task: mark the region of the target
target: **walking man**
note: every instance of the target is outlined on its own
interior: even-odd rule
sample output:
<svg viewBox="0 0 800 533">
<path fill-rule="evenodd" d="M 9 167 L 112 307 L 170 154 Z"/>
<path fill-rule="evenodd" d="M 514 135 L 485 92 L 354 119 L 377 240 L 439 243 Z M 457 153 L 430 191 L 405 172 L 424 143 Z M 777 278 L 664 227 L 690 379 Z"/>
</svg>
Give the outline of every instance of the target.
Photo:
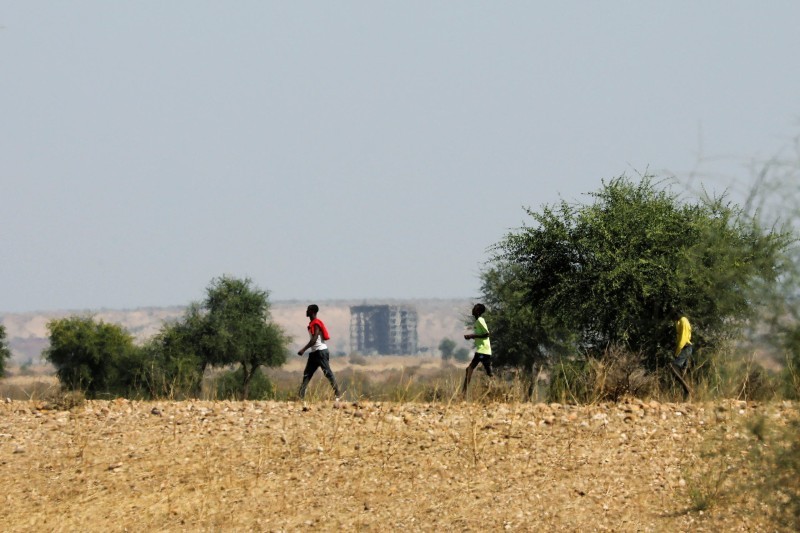
<svg viewBox="0 0 800 533">
<path fill-rule="evenodd" d="M 301 400 L 304 398 L 308 384 L 316 370 L 321 367 L 323 373 L 333 387 L 336 401 L 340 399 L 340 391 L 329 362 L 329 352 L 327 346 L 324 342 L 330 339 L 328 332 L 324 324 L 317 316 L 319 309 L 318 305 L 312 304 L 307 307 L 306 315 L 309 319 L 308 331 L 311 338 L 304 347 L 298 351 L 298 355 L 302 356 L 306 350 L 310 350 L 306 366 L 303 374 L 303 378 L 301 386 L 299 390 L 299 396 Z"/>
<path fill-rule="evenodd" d="M 473 358 L 466 370 L 466 374 L 463 389 L 463 393 L 466 397 L 467 390 L 474 370 L 479 363 L 483 365 L 489 378 L 493 376 L 491 364 L 491 355 L 490 334 L 485 320 L 482 316 L 486 310 L 484 304 L 478 303 L 472 308 L 472 314 L 475 319 L 473 326 L 474 334 L 464 334 L 465 340 L 474 340 L 475 349 L 475 353 Z"/>
<path fill-rule="evenodd" d="M 672 363 L 674 367 L 680 370 L 681 372 L 685 372 L 688 362 L 692 355 L 693 351 L 693 347 L 691 341 L 692 328 L 686 316 L 678 309 L 673 309 L 671 314 L 672 318 L 675 322 L 676 332 L 676 344 L 675 357 Z"/>
</svg>

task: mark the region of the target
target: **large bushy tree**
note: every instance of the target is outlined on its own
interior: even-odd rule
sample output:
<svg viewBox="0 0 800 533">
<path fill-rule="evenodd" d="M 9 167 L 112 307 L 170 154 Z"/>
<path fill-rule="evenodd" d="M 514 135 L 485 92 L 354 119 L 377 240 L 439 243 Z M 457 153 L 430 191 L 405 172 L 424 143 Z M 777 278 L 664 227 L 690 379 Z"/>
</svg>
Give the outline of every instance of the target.
<svg viewBox="0 0 800 533">
<path fill-rule="evenodd" d="M 590 355 L 599 353 L 614 343 L 644 354 L 645 365 L 656 367 L 672 352 L 674 331 L 667 319 L 671 307 L 683 309 L 695 326 L 696 340 L 710 346 L 734 335 L 757 311 L 760 296 L 774 286 L 782 271 L 783 253 L 790 241 L 790 234 L 759 226 L 757 218 L 745 216 L 740 208 L 723 198 L 684 199 L 647 175 L 636 181 L 623 176 L 603 183 L 599 190 L 589 194 L 589 203 L 569 203 L 565 201 L 538 211 L 527 210 L 534 223 L 511 233 L 495 246 L 495 257 L 482 276 L 484 297 L 492 310 L 493 342 L 503 362 L 530 369 L 561 349 Z"/>
<path fill-rule="evenodd" d="M 119 325 L 95 321 L 92 317 L 71 316 L 66 318 L 51 320 L 48 324 L 50 346 L 45 350 L 44 355 L 56 368 L 56 374 L 61 384 L 73 390 L 81 390 L 89 397 L 93 398 L 102 394 L 115 395 L 123 395 L 128 393 L 138 380 L 139 353 L 132 336 Z"/>
</svg>

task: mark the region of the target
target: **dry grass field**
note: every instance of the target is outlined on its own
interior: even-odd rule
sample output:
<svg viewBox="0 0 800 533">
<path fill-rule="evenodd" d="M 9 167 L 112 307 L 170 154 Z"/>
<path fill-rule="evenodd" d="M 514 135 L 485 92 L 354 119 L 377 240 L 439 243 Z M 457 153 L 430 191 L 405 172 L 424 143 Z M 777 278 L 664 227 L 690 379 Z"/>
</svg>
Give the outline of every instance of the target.
<svg viewBox="0 0 800 533">
<path fill-rule="evenodd" d="M 4 484 L 0 529 L 4 531 L 381 531 L 770 531 L 788 527 L 776 521 L 777 508 L 770 497 L 747 488 L 762 475 L 748 468 L 749 450 L 761 443 L 746 427 L 759 419 L 779 428 L 798 415 L 798 405 L 786 402 L 760 405 L 729 401 L 710 404 L 674 404 L 636 401 L 586 406 L 478 401 L 429 403 L 351 402 L 235 402 L 231 401 L 139 402 L 121 400 L 80 402 L 71 408 L 42 401 L 6 401 L 0 405 L 0 470 Z"/>
</svg>

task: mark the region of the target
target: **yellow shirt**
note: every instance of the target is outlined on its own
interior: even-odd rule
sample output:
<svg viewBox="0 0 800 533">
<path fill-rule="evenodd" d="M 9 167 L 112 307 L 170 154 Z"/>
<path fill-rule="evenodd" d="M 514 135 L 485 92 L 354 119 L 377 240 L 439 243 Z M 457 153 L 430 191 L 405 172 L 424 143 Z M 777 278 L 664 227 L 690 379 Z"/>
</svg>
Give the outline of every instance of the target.
<svg viewBox="0 0 800 533">
<path fill-rule="evenodd" d="M 687 317 L 681 317 L 676 323 L 676 329 L 677 339 L 675 355 L 677 356 L 686 345 L 691 345 L 691 333 L 692 329 Z"/>
<path fill-rule="evenodd" d="M 491 355 L 491 346 L 489 338 L 474 338 L 475 352 L 487 355 Z M 479 317 L 474 324 L 474 333 L 477 335 L 481 335 L 488 334 L 489 332 L 487 325 L 483 317 Z"/>
</svg>

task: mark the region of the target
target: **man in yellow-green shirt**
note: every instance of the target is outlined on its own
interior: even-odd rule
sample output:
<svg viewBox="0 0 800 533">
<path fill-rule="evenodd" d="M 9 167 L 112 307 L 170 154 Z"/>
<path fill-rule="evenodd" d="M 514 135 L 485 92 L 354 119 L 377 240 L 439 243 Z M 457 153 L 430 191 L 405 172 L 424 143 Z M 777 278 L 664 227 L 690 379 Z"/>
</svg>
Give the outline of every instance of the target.
<svg viewBox="0 0 800 533">
<path fill-rule="evenodd" d="M 475 353 L 474 357 L 466 369 L 466 374 L 462 392 L 465 396 L 474 370 L 479 364 L 483 364 L 489 378 L 493 376 L 491 364 L 491 351 L 490 336 L 487 324 L 482 316 L 486 310 L 484 304 L 478 303 L 472 308 L 472 314 L 475 319 L 473 326 L 474 334 L 464 334 L 465 340 L 473 340 L 475 347 Z"/>
<path fill-rule="evenodd" d="M 692 328 L 686 316 L 678 309 L 672 310 L 672 318 L 675 322 L 676 332 L 676 341 L 675 358 L 672 363 L 675 367 L 684 372 L 693 353 L 693 348 L 691 338 Z"/>
</svg>

